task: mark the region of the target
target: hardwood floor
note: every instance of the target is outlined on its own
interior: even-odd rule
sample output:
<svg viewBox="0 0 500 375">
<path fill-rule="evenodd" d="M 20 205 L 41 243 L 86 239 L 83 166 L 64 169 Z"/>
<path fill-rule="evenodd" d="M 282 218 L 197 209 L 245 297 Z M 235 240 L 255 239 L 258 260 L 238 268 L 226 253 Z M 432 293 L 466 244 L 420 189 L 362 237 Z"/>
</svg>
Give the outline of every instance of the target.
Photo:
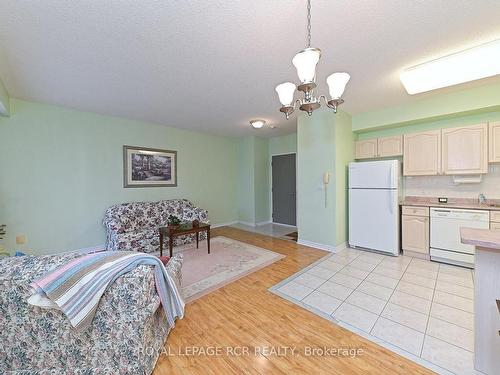
<svg viewBox="0 0 500 375">
<path fill-rule="evenodd" d="M 316 374 L 432 374 L 429 370 L 285 300 L 267 291 L 272 286 L 328 253 L 299 245 L 292 242 L 231 228 L 225 227 L 213 230 L 213 236 L 222 235 L 287 255 L 283 259 L 263 269 L 249 275 L 187 305 L 184 319 L 179 321 L 166 342 L 165 353 L 160 356 L 153 375 L 175 374 Z M 323 348 L 341 348 L 362 349 L 362 354 L 356 357 L 344 356 L 304 356 L 306 347 Z M 207 352 L 211 349 L 221 351 L 219 355 L 185 355 L 194 347 Z M 257 352 L 263 347 L 281 349 L 281 353 L 269 353 Z M 284 347 L 295 348 L 295 355 L 283 355 Z M 226 349 L 232 347 L 249 353 L 226 353 Z"/>
</svg>

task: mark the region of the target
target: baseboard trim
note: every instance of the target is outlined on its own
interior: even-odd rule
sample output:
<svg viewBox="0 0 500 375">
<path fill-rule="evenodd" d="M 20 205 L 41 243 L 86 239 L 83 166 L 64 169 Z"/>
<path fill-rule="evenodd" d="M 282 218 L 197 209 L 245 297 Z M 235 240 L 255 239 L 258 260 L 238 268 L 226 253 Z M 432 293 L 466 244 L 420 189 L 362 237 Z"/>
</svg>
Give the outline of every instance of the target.
<svg viewBox="0 0 500 375">
<path fill-rule="evenodd" d="M 257 222 L 256 225 L 257 226 L 258 226 L 269 224 L 273 222 L 270 220 L 266 220 L 268 221 Z"/>
<path fill-rule="evenodd" d="M 254 222 L 238 221 L 237 223 L 253 227 L 257 226 L 256 225 L 256 223 Z"/>
<path fill-rule="evenodd" d="M 238 221 L 229 221 L 231 222 L 219 223 L 215 224 L 211 224 L 211 228 L 217 228 L 226 226 L 230 226 L 238 223 Z"/>
<path fill-rule="evenodd" d="M 276 225 L 278 225 L 292 228 L 297 228 L 297 226 L 285 224 L 276 222 L 269 222 Z"/>
<path fill-rule="evenodd" d="M 337 246 L 333 246 L 319 243 L 311 241 L 299 239 L 297 241 L 298 244 L 322 250 L 328 251 L 334 253 L 338 251 Z"/>
</svg>

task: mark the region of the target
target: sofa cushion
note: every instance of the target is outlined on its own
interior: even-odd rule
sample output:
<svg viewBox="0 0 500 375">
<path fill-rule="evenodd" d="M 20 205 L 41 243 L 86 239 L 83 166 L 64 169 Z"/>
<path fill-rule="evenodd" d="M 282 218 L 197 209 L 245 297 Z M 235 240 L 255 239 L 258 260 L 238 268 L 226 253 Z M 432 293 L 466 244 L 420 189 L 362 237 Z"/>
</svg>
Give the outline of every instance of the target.
<svg viewBox="0 0 500 375">
<path fill-rule="evenodd" d="M 135 202 L 115 205 L 111 207 L 106 211 L 103 223 L 106 227 L 107 231 L 107 239 L 106 248 L 110 250 L 127 250 L 149 252 L 157 251 L 159 247 L 159 235 L 158 228 L 167 225 L 168 217 L 173 214 L 178 217 L 183 221 L 191 221 L 196 219 L 202 222 L 208 222 L 208 214 L 206 210 L 196 207 L 189 201 L 185 199 L 175 199 L 173 200 L 165 200 L 157 202 Z M 194 235 L 179 236 L 174 241 L 176 245 L 187 243 L 194 240 Z"/>
</svg>

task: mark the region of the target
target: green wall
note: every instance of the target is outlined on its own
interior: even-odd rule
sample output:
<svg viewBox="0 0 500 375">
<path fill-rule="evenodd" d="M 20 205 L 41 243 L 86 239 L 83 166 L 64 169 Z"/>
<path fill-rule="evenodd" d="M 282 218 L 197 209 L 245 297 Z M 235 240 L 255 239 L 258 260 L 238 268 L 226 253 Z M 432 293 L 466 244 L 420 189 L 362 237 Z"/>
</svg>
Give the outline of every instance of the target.
<svg viewBox="0 0 500 375">
<path fill-rule="evenodd" d="M 10 107 L 9 96 L 7 91 L 1 79 L 0 80 L 0 115 L 7 115 L 7 117 L 10 113 Z"/>
<path fill-rule="evenodd" d="M 446 119 L 434 121 L 424 121 L 408 125 L 404 124 L 397 126 L 392 126 L 387 128 L 360 133 L 358 135 L 358 139 L 362 140 L 365 139 L 403 134 L 437 129 L 463 126 L 470 125 L 492 121 L 500 121 L 500 111 L 496 111 L 492 112 L 469 115 L 458 115 Z"/>
<path fill-rule="evenodd" d="M 238 220 L 246 224 L 253 225 L 263 222 L 269 221 L 270 204 L 269 199 L 269 168 L 268 163 L 269 159 L 268 150 L 269 139 L 252 136 L 244 137 L 239 140 L 238 154 Z"/>
<path fill-rule="evenodd" d="M 286 135 L 269 138 L 269 156 L 283 154 L 293 153 L 297 151 L 297 133 L 293 133 Z"/>
<path fill-rule="evenodd" d="M 355 136 L 352 130 L 352 120 L 351 115 L 340 110 L 336 116 L 335 129 L 335 176 L 336 198 L 336 240 L 335 242 L 337 246 L 348 241 L 348 164 L 354 160 L 354 144 Z"/>
<path fill-rule="evenodd" d="M 255 164 L 254 160 L 255 156 L 254 141 L 254 137 L 244 137 L 239 140 L 238 145 L 238 178 L 237 182 L 238 198 L 238 220 L 247 223 L 255 224 L 255 186 L 254 182 Z"/>
<path fill-rule="evenodd" d="M 433 92 L 416 95 L 421 99 L 404 105 L 389 107 L 357 114 L 352 116 L 352 128 L 354 132 L 363 131 L 371 131 L 381 127 L 407 125 L 424 122 L 438 121 L 453 118 L 496 111 L 500 111 L 500 83 L 495 84 L 486 85 L 449 93 L 445 89 L 441 90 L 442 94 L 437 95 Z"/>
<path fill-rule="evenodd" d="M 270 220 L 269 212 L 270 212 L 269 188 L 270 184 L 269 164 L 269 140 L 262 138 L 255 138 L 255 173 L 254 177 L 255 189 L 255 222 L 258 223 L 266 222 Z"/>
<path fill-rule="evenodd" d="M 354 135 L 351 129 L 351 115 L 341 111 L 336 114 L 330 111 L 318 111 L 311 116 L 301 115 L 298 119 L 298 224 L 299 240 L 316 243 L 332 250 L 347 241 L 347 165 L 354 159 Z M 326 188 L 327 192 L 327 207 L 325 207 L 325 192 L 323 186 L 323 176 L 326 171 L 330 173 L 330 181 Z"/>
<path fill-rule="evenodd" d="M 52 253 L 105 243 L 105 233 L 101 221 L 106 208 L 116 203 L 135 201 L 153 201 L 162 199 L 185 198 L 208 210 L 211 222 L 215 224 L 237 221 L 237 187 L 234 183 L 238 174 L 237 143 L 235 139 L 182 130 L 154 124 L 116 118 L 11 99 L 11 117 L 0 117 L 0 223 L 8 224 L 8 235 L 4 242 L 6 249 L 13 250 L 16 234 L 25 234 L 29 240 L 25 247 L 36 253 Z M 123 174 L 122 145 L 129 145 L 178 150 L 178 187 L 164 188 L 123 188 Z"/>
<path fill-rule="evenodd" d="M 323 187 L 323 174 L 327 172 L 331 173 L 333 179 L 335 168 L 335 119 L 333 113 L 322 111 L 315 113 L 311 116 L 304 114 L 299 116 L 297 120 L 297 137 L 298 159 L 297 166 L 298 172 L 297 199 L 298 234 L 300 240 L 313 242 L 332 247 L 336 245 L 336 236 L 335 223 L 336 217 L 335 196 L 335 182 L 326 185 L 328 204 L 325 208 L 325 193 Z"/>
</svg>

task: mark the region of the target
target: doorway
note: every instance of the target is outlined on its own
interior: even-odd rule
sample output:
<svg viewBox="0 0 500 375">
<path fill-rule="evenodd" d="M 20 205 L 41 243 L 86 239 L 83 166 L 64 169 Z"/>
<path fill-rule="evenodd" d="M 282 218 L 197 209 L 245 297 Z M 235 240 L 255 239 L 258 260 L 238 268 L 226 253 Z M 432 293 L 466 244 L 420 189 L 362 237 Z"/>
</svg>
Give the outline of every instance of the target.
<svg viewBox="0 0 500 375">
<path fill-rule="evenodd" d="M 292 154 L 273 155 L 271 164 L 272 172 L 272 221 L 275 223 L 296 226 L 296 153 L 290 153 Z"/>
</svg>

